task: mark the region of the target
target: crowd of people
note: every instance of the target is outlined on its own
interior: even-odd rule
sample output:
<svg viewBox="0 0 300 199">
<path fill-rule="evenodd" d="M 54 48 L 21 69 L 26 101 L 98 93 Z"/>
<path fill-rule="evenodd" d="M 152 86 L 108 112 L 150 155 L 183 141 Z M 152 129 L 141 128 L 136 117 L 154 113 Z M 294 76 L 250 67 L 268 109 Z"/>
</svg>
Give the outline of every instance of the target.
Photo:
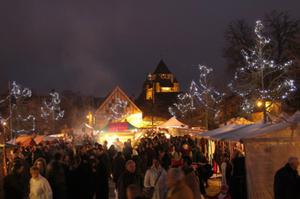
<svg viewBox="0 0 300 199">
<path fill-rule="evenodd" d="M 208 180 L 213 174 L 213 168 L 199 144 L 188 136 L 166 138 L 162 135 L 157 135 L 151 138 L 143 138 L 134 144 L 129 140 L 121 147 L 117 144 L 108 146 L 107 142 L 100 144 L 86 141 L 79 145 L 65 142 L 45 143 L 32 146 L 15 148 L 9 157 L 8 165 L 9 173 L 4 179 L 4 198 L 9 199 L 21 199 L 25 198 L 36 199 L 63 199 L 67 198 L 94 199 L 109 199 L 109 185 L 111 181 L 114 185 L 116 198 L 121 199 L 198 199 L 202 198 L 223 199 L 241 199 L 246 198 L 244 161 L 244 157 L 239 153 L 230 161 L 228 155 L 224 154 L 218 164 L 223 174 L 221 190 L 216 196 L 207 196 L 206 189 L 209 185 Z"/>
</svg>

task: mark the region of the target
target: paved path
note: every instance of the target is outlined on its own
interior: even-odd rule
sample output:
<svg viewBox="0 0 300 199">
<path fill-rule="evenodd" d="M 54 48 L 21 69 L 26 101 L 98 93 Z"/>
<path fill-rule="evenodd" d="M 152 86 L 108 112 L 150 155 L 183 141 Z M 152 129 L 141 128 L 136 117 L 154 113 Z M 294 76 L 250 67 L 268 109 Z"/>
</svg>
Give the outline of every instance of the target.
<svg viewBox="0 0 300 199">
<path fill-rule="evenodd" d="M 111 179 L 109 182 L 109 199 L 116 199 L 115 194 L 115 185 L 113 181 Z"/>
</svg>

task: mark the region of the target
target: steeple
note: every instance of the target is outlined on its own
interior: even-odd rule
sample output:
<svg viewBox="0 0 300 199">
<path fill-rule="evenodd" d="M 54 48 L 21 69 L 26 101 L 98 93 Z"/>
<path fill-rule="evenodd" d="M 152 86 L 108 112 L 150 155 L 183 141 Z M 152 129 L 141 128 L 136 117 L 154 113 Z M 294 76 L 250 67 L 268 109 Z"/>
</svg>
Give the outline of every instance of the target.
<svg viewBox="0 0 300 199">
<path fill-rule="evenodd" d="M 161 59 L 156 68 L 154 72 L 152 73 L 155 74 L 171 74 L 171 72 L 168 68 L 164 61 Z"/>
</svg>

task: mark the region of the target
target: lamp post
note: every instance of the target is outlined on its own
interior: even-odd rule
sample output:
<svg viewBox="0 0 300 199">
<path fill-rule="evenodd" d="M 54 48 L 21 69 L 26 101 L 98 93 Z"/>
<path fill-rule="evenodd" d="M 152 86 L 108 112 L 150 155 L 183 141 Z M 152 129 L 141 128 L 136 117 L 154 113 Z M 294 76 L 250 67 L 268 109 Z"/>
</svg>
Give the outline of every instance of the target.
<svg viewBox="0 0 300 199">
<path fill-rule="evenodd" d="M 87 121 L 88 119 L 88 124 L 91 126 L 93 126 L 93 115 L 90 111 L 86 116 Z"/>
<path fill-rule="evenodd" d="M 5 121 L 1 121 L 2 126 L 3 130 L 3 152 L 2 150 L 3 156 L 3 160 L 2 164 L 3 162 L 3 168 L 2 166 L 3 172 L 3 176 L 6 176 L 7 175 L 7 171 L 6 156 L 6 130 L 7 122 Z"/>
</svg>

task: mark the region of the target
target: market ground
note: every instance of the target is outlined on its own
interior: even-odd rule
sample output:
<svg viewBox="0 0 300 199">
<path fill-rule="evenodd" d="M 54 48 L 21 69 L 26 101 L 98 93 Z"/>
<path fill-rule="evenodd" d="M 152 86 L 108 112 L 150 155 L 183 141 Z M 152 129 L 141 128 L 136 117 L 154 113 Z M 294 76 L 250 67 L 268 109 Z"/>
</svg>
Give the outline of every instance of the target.
<svg viewBox="0 0 300 199">
<path fill-rule="evenodd" d="M 213 178 L 209 179 L 209 187 L 206 189 L 208 196 L 213 196 L 217 194 L 219 192 L 221 184 L 220 178 Z M 110 181 L 110 189 L 109 191 L 110 199 L 116 199 L 114 187 L 115 187 L 113 182 L 112 184 L 112 181 Z"/>
</svg>

